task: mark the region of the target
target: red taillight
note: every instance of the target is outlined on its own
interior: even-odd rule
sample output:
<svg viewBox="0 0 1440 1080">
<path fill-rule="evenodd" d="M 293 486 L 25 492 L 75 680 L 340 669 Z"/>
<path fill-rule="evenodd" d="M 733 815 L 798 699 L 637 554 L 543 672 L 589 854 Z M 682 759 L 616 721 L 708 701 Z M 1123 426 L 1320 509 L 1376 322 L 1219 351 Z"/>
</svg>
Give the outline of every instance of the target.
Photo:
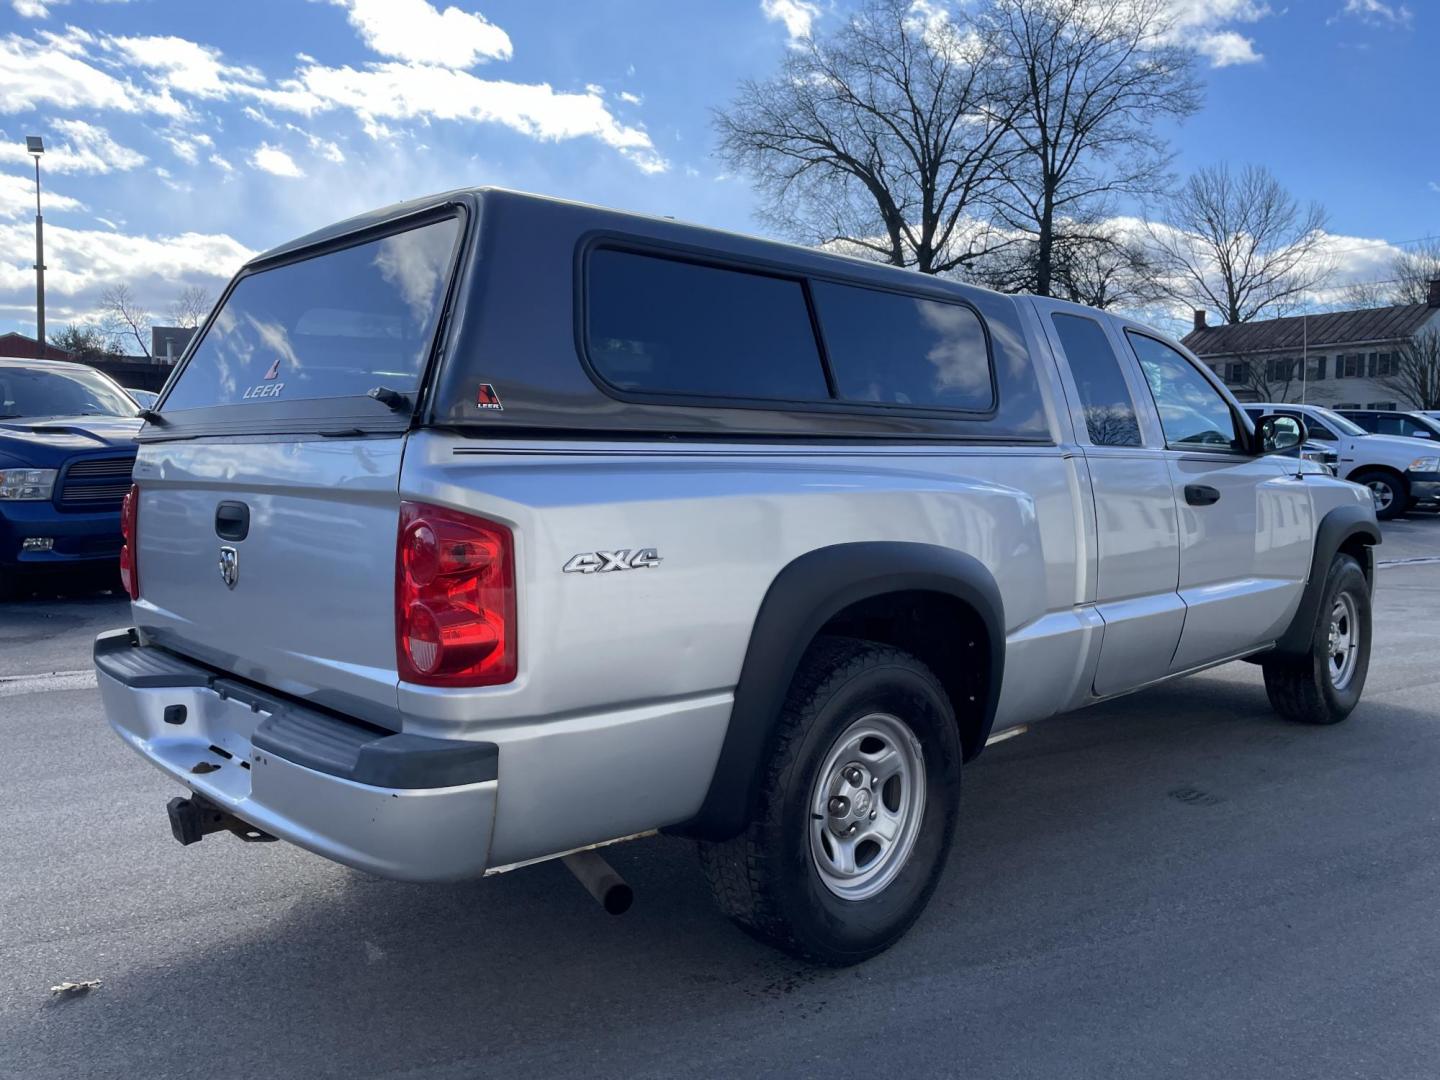
<svg viewBox="0 0 1440 1080">
<path fill-rule="evenodd" d="M 511 682 L 517 674 L 516 621 L 513 534 L 503 525 L 455 510 L 403 501 L 400 510 L 396 573 L 396 640 L 398 669 L 402 680 L 434 686 L 478 686 Z"/>
<path fill-rule="evenodd" d="M 132 485 L 122 502 L 121 515 L 122 547 L 120 554 L 120 573 L 122 584 L 132 600 L 138 600 L 140 595 L 137 559 L 137 537 L 139 494 L 138 485 Z"/>
</svg>

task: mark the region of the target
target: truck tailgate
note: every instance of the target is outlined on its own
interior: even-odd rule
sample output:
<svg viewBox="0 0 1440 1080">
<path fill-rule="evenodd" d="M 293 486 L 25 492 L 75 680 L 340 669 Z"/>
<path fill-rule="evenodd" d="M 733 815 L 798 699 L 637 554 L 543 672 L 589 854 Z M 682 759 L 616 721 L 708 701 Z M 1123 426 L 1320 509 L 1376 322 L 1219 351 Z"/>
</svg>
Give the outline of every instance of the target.
<svg viewBox="0 0 1440 1080">
<path fill-rule="evenodd" d="M 134 608 L 137 626 L 156 643 L 231 673 L 387 727 L 398 727 L 394 626 L 394 569 L 402 437 L 345 439 L 285 436 L 237 440 L 203 440 L 153 443 L 143 448 L 134 475 L 140 491 L 138 522 L 138 570 L 141 595 Z"/>
</svg>

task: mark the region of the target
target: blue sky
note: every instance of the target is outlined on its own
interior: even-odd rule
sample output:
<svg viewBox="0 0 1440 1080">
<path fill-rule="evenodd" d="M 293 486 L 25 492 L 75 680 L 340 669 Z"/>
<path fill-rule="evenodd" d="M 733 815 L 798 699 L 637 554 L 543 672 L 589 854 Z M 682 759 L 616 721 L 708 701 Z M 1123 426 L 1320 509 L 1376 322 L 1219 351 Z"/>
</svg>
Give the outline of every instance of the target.
<svg viewBox="0 0 1440 1080">
<path fill-rule="evenodd" d="M 714 159 L 709 109 L 728 100 L 740 79 L 771 74 L 795 36 L 839 25 L 850 0 L 459 0 L 453 5 L 415 0 L 0 0 L 0 330 L 33 330 L 33 198 L 24 135 L 46 136 L 47 303 L 51 327 L 91 312 L 104 285 L 124 280 L 159 314 L 187 283 L 217 289 L 248 254 L 353 212 L 414 195 L 461 185 L 494 183 L 757 232 L 751 188 Z M 1433 73 L 1440 46 L 1440 6 L 1426 0 L 1171 0 L 1207 83 L 1205 109 L 1172 133 L 1181 171 L 1222 160 L 1267 164 L 1296 195 L 1326 204 L 1335 252 L 1352 278 L 1380 277 L 1392 243 L 1440 233 L 1440 120 L 1436 113 Z"/>
</svg>

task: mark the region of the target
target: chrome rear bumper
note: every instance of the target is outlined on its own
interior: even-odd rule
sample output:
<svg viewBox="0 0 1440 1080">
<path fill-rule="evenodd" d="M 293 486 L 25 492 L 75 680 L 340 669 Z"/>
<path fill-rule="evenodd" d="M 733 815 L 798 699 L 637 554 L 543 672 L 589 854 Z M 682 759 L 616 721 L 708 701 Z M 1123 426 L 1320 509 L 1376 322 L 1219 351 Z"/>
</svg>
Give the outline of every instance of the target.
<svg viewBox="0 0 1440 1080">
<path fill-rule="evenodd" d="M 245 687 L 176 656 L 139 644 L 130 631 L 116 631 L 96 639 L 97 680 L 109 722 L 121 737 L 152 764 L 225 811 L 263 831 L 339 862 L 389 878 L 417 881 L 454 880 L 481 876 L 486 867 L 495 816 L 498 754 L 493 744 L 433 739 L 387 733 Z"/>
</svg>

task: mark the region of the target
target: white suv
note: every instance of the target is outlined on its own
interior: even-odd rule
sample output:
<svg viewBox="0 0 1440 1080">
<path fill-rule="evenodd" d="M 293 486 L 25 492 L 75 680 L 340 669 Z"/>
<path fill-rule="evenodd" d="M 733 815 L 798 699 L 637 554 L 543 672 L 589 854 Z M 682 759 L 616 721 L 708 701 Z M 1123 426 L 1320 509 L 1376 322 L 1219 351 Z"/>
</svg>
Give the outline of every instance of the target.
<svg viewBox="0 0 1440 1080">
<path fill-rule="evenodd" d="M 1370 434 L 1354 422 L 1329 409 L 1313 405 L 1262 403 L 1244 407 L 1254 421 L 1268 414 L 1301 418 L 1307 426 L 1310 439 L 1334 447 L 1336 454 L 1336 472 L 1339 477 L 1368 487 L 1374 496 L 1377 518 L 1384 520 L 1396 518 L 1418 502 L 1433 502 L 1440 498 L 1440 447 L 1431 447 L 1409 437 Z"/>
</svg>

